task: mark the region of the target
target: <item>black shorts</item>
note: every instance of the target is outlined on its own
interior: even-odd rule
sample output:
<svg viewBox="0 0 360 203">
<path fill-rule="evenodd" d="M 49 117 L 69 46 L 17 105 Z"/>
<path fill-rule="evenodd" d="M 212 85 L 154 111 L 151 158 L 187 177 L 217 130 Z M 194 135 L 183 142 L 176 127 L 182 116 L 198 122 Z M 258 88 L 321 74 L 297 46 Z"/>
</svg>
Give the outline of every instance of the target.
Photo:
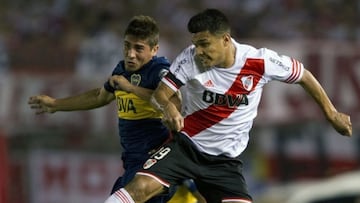
<svg viewBox="0 0 360 203">
<path fill-rule="evenodd" d="M 180 184 L 186 179 L 193 179 L 202 195 L 211 203 L 220 202 L 224 199 L 241 200 L 245 203 L 247 202 L 251 202 L 252 198 L 248 193 L 247 187 L 242 172 L 242 161 L 238 158 L 232 158 L 224 156 L 215 156 L 203 153 L 199 151 L 186 135 L 180 133 L 176 133 L 173 140 L 164 145 L 147 160 L 142 168 L 138 173 L 142 175 L 150 176 L 157 179 L 162 184 L 167 187 Z"/>
</svg>

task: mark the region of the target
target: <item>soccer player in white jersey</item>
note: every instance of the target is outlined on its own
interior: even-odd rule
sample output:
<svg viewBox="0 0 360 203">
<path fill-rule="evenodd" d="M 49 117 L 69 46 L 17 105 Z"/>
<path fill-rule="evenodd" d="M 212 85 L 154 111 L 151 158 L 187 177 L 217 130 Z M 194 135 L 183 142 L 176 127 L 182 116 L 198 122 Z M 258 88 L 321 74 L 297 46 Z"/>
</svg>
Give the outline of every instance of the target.
<svg viewBox="0 0 360 203">
<path fill-rule="evenodd" d="M 347 136 L 352 136 L 352 127 L 349 115 L 337 111 L 322 87 L 309 71 L 305 69 L 303 64 L 293 58 L 279 54 L 269 49 L 257 49 L 251 46 L 238 43 L 231 37 L 229 23 L 225 15 L 216 9 L 208 9 L 190 18 L 188 29 L 192 36 L 192 45 L 185 49 L 176 59 L 170 67 L 170 71 L 162 80 L 152 97 L 152 103 L 164 112 L 167 124 L 174 131 L 173 140 L 166 144 L 149 159 L 131 182 L 108 199 L 105 203 L 134 202 L 142 202 L 159 193 L 169 186 L 190 178 L 195 181 L 200 191 L 209 203 L 227 202 L 246 203 L 251 203 L 252 199 L 248 191 L 242 172 L 242 163 L 238 156 L 245 150 L 248 143 L 250 130 L 256 115 L 264 85 L 274 80 L 290 84 L 299 84 L 309 93 L 322 110 L 327 119 L 340 134 Z M 183 113 L 182 115 L 168 99 L 179 89 L 183 92 Z"/>
</svg>

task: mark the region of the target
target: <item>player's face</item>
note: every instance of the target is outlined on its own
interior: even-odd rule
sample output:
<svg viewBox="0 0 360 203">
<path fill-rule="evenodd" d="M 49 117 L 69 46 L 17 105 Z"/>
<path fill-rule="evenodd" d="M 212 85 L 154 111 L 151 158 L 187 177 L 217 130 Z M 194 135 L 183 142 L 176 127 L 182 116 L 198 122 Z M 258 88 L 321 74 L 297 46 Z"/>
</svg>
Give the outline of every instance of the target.
<svg viewBox="0 0 360 203">
<path fill-rule="evenodd" d="M 144 40 L 140 39 L 135 36 L 131 35 L 126 35 L 124 41 L 124 56 L 125 68 L 127 71 L 131 71 L 131 72 L 139 70 L 142 66 L 148 63 L 152 58 L 154 56 L 157 54 L 158 46 L 155 46 L 151 48 L 146 40 Z"/>
<path fill-rule="evenodd" d="M 224 40 L 229 40 L 224 38 L 224 36 L 220 36 L 214 35 L 207 31 L 203 31 L 205 32 L 199 32 L 192 35 L 192 42 L 195 46 L 196 54 L 195 56 L 197 60 L 203 67 L 208 68 L 213 66 L 224 67 L 224 63 L 226 62 L 226 48 L 228 43 Z"/>
</svg>

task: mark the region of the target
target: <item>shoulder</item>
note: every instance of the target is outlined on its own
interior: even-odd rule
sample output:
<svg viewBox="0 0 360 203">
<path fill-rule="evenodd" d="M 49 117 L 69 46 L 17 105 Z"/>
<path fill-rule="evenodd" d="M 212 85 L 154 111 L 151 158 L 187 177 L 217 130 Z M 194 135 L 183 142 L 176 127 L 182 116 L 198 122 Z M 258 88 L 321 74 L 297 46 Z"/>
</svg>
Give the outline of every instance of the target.
<svg viewBox="0 0 360 203">
<path fill-rule="evenodd" d="M 183 68 L 187 66 L 192 66 L 190 65 L 194 64 L 195 48 L 195 46 L 194 45 L 190 45 L 181 52 L 176 58 L 173 64 L 178 68 L 183 67 Z"/>
<path fill-rule="evenodd" d="M 150 63 L 151 63 L 150 66 L 153 67 L 158 68 L 158 67 L 162 68 L 167 67 L 167 69 L 170 65 L 170 62 L 166 57 L 162 56 L 160 57 L 154 56 Z"/>
<path fill-rule="evenodd" d="M 146 69 L 145 72 L 148 72 L 150 74 L 161 75 L 161 72 L 167 72 L 169 70 L 170 64 L 169 60 L 165 57 L 159 57 L 155 56 L 149 63 L 147 67 L 144 69 Z"/>
<path fill-rule="evenodd" d="M 169 72 L 170 63 L 168 59 L 165 57 L 159 57 L 155 56 L 142 70 L 142 74 L 145 74 L 147 78 L 160 78 L 160 79 Z"/>
<path fill-rule="evenodd" d="M 189 46 L 182 51 L 179 55 L 179 57 L 183 63 L 188 62 L 189 62 L 193 61 L 195 54 L 195 46 L 193 45 L 191 45 Z"/>
<path fill-rule="evenodd" d="M 238 53 L 241 53 L 238 55 L 244 58 L 244 59 L 249 58 L 264 58 L 268 55 L 270 54 L 270 55 L 275 53 L 275 54 L 277 53 L 265 47 L 257 48 L 255 46 L 247 44 L 243 44 L 238 42 L 233 39 L 232 39 Z"/>
</svg>

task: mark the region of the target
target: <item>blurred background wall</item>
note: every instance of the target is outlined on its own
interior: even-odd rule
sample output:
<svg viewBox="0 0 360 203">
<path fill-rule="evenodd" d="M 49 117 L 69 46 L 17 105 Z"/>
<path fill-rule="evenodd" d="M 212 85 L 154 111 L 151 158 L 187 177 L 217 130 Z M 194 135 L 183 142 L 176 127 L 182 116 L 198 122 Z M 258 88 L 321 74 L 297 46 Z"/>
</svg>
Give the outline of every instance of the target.
<svg viewBox="0 0 360 203">
<path fill-rule="evenodd" d="M 188 19 L 197 12 L 209 7 L 221 9 L 229 18 L 233 28 L 233 35 L 239 42 L 251 44 L 258 48 L 266 47 L 298 59 L 317 77 L 338 109 L 351 115 L 354 129 L 353 138 L 340 137 L 329 125 L 316 104 L 299 86 L 273 83 L 266 87 L 248 148 L 244 154 L 245 172 L 250 191 L 256 202 L 289 202 L 320 203 L 322 199 L 312 200 L 294 200 L 293 193 L 281 187 L 307 182 L 324 181 L 335 176 L 360 171 L 360 140 L 359 136 L 360 118 L 360 2 L 355 0 L 326 0 L 322 1 L 302 0 L 227 0 L 223 1 L 201 0 L 101 0 L 3 0 L 0 7 L 0 203 L 56 203 L 103 202 L 109 193 L 115 178 L 123 172 L 120 158 L 121 150 L 118 137 L 115 104 L 88 112 L 70 112 L 36 116 L 27 104 L 28 97 L 37 94 L 48 94 L 55 97 L 61 97 L 102 86 L 116 64 L 122 57 L 122 39 L 125 26 L 133 15 L 143 14 L 153 16 L 158 22 L 161 30 L 160 55 L 165 55 L 171 60 L 191 42 L 186 27 Z M 359 192 L 349 189 L 350 192 L 331 193 L 329 202 L 355 202 L 360 197 Z M 349 178 L 346 183 L 335 186 L 351 185 L 358 180 Z M 315 188 L 308 196 L 321 194 Z"/>
</svg>

